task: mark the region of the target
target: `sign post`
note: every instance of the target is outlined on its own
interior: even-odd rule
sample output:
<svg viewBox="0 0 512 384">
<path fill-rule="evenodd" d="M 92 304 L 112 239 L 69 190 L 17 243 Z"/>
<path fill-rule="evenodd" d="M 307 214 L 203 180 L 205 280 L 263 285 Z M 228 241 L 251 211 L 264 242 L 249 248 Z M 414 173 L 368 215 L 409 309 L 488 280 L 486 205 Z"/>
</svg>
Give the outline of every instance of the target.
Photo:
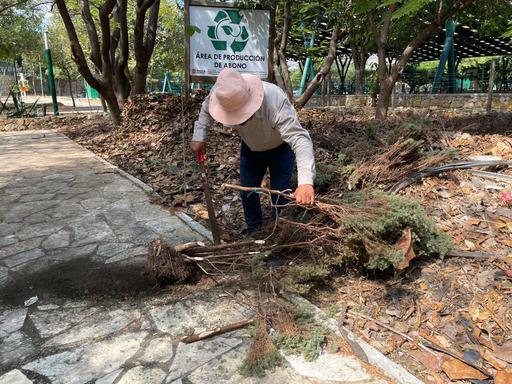
<svg viewBox="0 0 512 384">
<path fill-rule="evenodd" d="M 59 110 L 56 93 L 54 75 L 53 70 L 53 66 L 51 52 L 49 45 L 48 36 L 48 32 L 44 32 L 45 52 L 45 56 L 47 65 L 48 73 L 49 91 L 52 98 L 52 101 L 54 113 L 55 116 L 59 115 Z"/>
<path fill-rule="evenodd" d="M 273 81 L 273 36 L 274 14 L 269 8 L 243 9 L 234 4 L 195 0 L 186 0 L 185 5 L 185 26 L 186 32 L 185 57 L 185 93 L 189 91 L 190 82 L 207 83 L 213 83 L 220 72 L 226 68 L 233 68 L 242 73 L 252 74 L 269 81 Z"/>
</svg>

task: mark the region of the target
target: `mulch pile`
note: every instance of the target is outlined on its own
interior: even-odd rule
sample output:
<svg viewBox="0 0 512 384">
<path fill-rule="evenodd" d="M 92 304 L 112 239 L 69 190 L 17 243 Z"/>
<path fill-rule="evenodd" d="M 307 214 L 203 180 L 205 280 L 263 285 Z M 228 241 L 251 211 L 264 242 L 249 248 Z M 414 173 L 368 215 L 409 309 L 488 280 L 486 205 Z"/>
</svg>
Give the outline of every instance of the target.
<svg viewBox="0 0 512 384">
<path fill-rule="evenodd" d="M 450 235 L 457 250 L 446 260 L 419 260 L 393 276 L 364 271 L 348 266 L 328 281 L 328 290 L 311 290 L 308 297 L 324 307 L 346 304 L 377 321 L 349 319 L 348 326 L 390 357 L 403 364 L 428 383 L 461 382 L 497 377 L 495 384 L 512 369 L 512 208 L 512 172 L 506 166 L 489 169 L 459 170 L 424 179 L 401 190 L 399 196 L 415 198 L 435 222 L 438 229 Z M 388 190 L 412 172 L 453 161 L 488 158 L 512 160 L 512 141 L 507 130 L 512 126 L 512 115 L 506 114 L 466 117 L 446 115 L 418 116 L 407 110 L 395 114 L 385 123 L 374 123 L 372 110 L 355 112 L 348 110 L 312 109 L 300 111 L 299 116 L 314 141 L 318 172 L 316 189 L 326 198 L 340 199 L 350 190 L 368 189 Z M 194 122 L 205 94 L 198 94 L 186 107 L 177 96 L 143 96 L 128 103 L 125 109 L 123 126 L 115 128 L 103 119 L 89 120 L 80 125 L 63 127 L 63 132 L 102 157 L 153 186 L 165 205 L 184 210 L 206 224 L 207 213 L 203 202 L 199 169 L 188 148 Z M 233 130 L 216 125 L 209 132 L 207 158 L 218 219 L 226 241 L 239 239 L 244 225 L 238 192 L 219 189 L 222 183 L 238 183 L 239 138 Z M 450 352 L 459 359 L 442 352 L 428 352 L 394 332 L 399 331 L 415 341 L 427 342 Z M 395 330 L 391 331 L 381 327 L 380 322 Z"/>
</svg>

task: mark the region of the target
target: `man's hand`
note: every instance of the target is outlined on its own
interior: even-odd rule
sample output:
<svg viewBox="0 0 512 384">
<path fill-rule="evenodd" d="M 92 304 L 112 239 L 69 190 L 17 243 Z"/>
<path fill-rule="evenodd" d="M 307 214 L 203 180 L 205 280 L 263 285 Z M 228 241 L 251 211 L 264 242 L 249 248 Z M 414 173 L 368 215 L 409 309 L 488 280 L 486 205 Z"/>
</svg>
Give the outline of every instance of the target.
<svg viewBox="0 0 512 384">
<path fill-rule="evenodd" d="M 298 186 L 294 193 L 294 196 L 298 204 L 308 205 L 312 205 L 314 203 L 315 197 L 313 185 L 307 184 L 303 184 Z"/>
<path fill-rule="evenodd" d="M 195 141 L 191 141 L 190 146 L 191 150 L 195 153 L 197 154 L 201 152 L 205 153 L 206 151 L 206 143 L 204 142 Z"/>
</svg>

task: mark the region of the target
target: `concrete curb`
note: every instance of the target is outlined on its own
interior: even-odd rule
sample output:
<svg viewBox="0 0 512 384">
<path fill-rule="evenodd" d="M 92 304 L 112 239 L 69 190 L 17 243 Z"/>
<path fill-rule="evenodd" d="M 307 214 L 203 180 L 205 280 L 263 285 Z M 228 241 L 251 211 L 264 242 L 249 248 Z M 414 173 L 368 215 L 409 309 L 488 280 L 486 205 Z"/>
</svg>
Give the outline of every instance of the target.
<svg viewBox="0 0 512 384">
<path fill-rule="evenodd" d="M 367 356 L 370 364 L 379 368 L 391 379 L 395 380 L 396 383 L 401 384 L 424 384 L 424 382 L 419 379 L 406 370 L 406 369 L 388 358 L 375 348 L 370 345 L 359 337 L 346 328 L 344 328 L 350 338 L 359 344 Z M 325 312 L 301 296 L 290 294 L 287 296 L 289 300 L 299 305 L 311 306 L 318 318 L 327 318 Z M 341 335 L 336 322 L 333 318 L 324 320 L 325 324 L 323 324 L 340 337 Z"/>
</svg>

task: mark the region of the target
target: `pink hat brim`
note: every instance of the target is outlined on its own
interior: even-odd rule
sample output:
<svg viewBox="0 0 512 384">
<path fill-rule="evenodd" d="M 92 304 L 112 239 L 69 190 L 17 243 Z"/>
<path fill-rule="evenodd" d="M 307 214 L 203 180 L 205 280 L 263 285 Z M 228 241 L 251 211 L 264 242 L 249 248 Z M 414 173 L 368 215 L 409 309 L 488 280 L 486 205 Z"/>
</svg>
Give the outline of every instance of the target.
<svg viewBox="0 0 512 384">
<path fill-rule="evenodd" d="M 264 94 L 263 83 L 259 77 L 249 74 L 242 74 L 242 76 L 247 83 L 250 90 L 250 99 L 243 107 L 235 111 L 226 111 L 219 102 L 215 94 L 214 88 L 210 95 L 209 106 L 209 113 L 215 120 L 225 125 L 238 125 L 248 120 L 262 105 Z"/>
</svg>

